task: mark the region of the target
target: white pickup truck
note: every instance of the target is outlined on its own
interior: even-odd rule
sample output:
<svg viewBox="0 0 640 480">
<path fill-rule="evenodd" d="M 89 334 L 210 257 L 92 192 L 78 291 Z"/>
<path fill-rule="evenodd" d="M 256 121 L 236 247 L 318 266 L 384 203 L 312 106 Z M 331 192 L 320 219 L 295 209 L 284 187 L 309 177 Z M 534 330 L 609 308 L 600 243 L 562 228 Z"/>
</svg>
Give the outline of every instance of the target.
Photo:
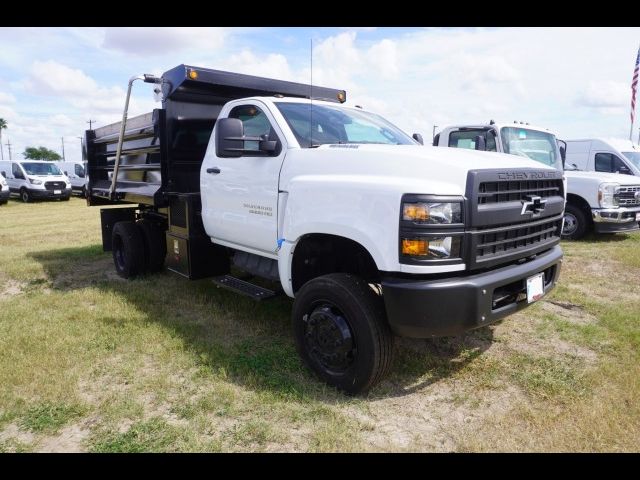
<svg viewBox="0 0 640 480">
<path fill-rule="evenodd" d="M 637 230 L 640 219 L 640 183 L 635 176 L 611 173 L 578 171 L 575 166 L 568 162 L 565 174 L 567 185 L 567 198 L 562 235 L 565 239 L 579 239 L 592 230 L 598 233 L 607 233 L 628 232 Z M 567 146 L 562 140 L 557 140 L 554 134 L 543 128 L 521 123 L 499 124 L 492 121 L 484 125 L 462 125 L 446 127 L 434 138 L 434 145 L 508 153 L 531 158 L 543 164 L 562 170 Z"/>
<path fill-rule="evenodd" d="M 262 301 L 280 292 L 294 298 L 292 320 L 296 345 L 305 364 L 326 382 L 349 394 L 366 391 L 384 376 L 392 362 L 394 335 L 422 338 L 453 335 L 491 324 L 539 299 L 557 284 L 562 254 L 559 244 L 565 197 L 561 171 L 528 159 L 482 152 L 448 150 L 425 147 L 378 115 L 344 105 L 345 91 L 180 65 L 158 77 L 147 75 L 131 78 L 128 91 L 137 78 L 153 84 L 164 108 L 142 115 L 122 122 L 86 132 L 88 205 L 132 204 L 131 208 L 102 208 L 103 249 L 112 251 L 117 273 L 126 278 L 165 268 L 189 278 L 212 277 L 215 284 Z"/>
</svg>

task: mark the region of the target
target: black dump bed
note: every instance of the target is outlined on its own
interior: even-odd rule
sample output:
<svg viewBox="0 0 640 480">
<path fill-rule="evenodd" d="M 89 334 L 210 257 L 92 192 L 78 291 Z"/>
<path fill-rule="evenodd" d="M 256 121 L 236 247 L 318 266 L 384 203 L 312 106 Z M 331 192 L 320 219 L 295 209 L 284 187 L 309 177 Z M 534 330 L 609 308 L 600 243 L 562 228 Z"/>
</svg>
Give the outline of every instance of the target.
<svg viewBox="0 0 640 480">
<path fill-rule="evenodd" d="M 117 203 L 136 203 L 159 207 L 166 206 L 170 195 L 199 194 L 199 172 L 214 124 L 224 104 L 231 100 L 245 97 L 279 95 L 339 102 L 345 102 L 346 91 L 222 71 L 184 65 L 180 65 L 162 74 L 160 87 L 162 92 L 162 108 L 127 120 L 114 194 L 111 200 L 109 193 L 111 186 L 121 122 L 85 131 L 85 158 L 88 170 L 88 201 L 90 205 Z"/>
</svg>

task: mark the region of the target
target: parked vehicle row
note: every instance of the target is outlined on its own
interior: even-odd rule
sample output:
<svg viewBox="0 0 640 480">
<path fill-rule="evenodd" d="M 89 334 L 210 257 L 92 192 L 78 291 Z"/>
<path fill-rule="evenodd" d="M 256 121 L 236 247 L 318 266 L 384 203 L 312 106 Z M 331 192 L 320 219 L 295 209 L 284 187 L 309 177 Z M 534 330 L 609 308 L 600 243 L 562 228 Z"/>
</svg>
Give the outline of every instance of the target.
<svg viewBox="0 0 640 480">
<path fill-rule="evenodd" d="M 597 233 L 614 233 L 635 231 L 639 229 L 640 215 L 640 179 L 633 175 L 640 175 L 636 162 L 640 161 L 640 152 L 631 142 L 615 141 L 605 141 L 600 139 L 569 141 L 557 140 L 555 135 L 546 129 L 525 124 L 498 124 L 493 121 L 484 125 L 466 125 L 445 127 L 434 139 L 435 146 L 484 150 L 528 157 L 544 165 L 549 165 L 565 173 L 567 192 L 567 201 L 564 218 L 562 236 L 567 239 L 579 239 L 591 230 Z M 539 194 L 540 202 L 544 202 L 543 196 Z"/>
<path fill-rule="evenodd" d="M 2 188 L 0 192 L 0 203 L 5 203 L 11 193 L 25 202 L 30 202 L 37 199 L 52 199 L 69 200 L 72 190 L 85 197 L 85 179 L 84 166 L 82 162 L 59 162 L 28 160 L 15 160 L 11 161 L 0 161 L 0 178 L 2 178 Z"/>
</svg>

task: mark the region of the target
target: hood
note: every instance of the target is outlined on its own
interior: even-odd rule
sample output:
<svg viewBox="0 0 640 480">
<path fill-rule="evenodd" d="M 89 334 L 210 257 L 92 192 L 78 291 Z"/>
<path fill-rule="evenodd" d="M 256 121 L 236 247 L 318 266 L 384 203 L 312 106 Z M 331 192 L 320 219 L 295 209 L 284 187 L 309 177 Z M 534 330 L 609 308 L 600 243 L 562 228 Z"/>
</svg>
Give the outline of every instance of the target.
<svg viewBox="0 0 640 480">
<path fill-rule="evenodd" d="M 570 182 L 573 179 L 590 179 L 599 183 L 604 182 L 618 183 L 622 185 L 636 185 L 640 184 L 640 178 L 630 175 L 603 172 L 581 171 L 565 170 L 565 175 Z"/>
<path fill-rule="evenodd" d="M 298 173 L 306 177 L 318 175 L 348 178 L 356 182 L 358 177 L 365 180 L 369 183 L 396 184 L 405 192 L 450 195 L 464 195 L 469 170 L 482 169 L 508 169 L 529 168 L 539 170 L 555 170 L 531 159 L 501 153 L 417 145 L 340 144 L 342 145 L 325 145 L 312 149 L 292 149 L 288 152 L 283 171 L 284 180 L 294 178 Z"/>
</svg>

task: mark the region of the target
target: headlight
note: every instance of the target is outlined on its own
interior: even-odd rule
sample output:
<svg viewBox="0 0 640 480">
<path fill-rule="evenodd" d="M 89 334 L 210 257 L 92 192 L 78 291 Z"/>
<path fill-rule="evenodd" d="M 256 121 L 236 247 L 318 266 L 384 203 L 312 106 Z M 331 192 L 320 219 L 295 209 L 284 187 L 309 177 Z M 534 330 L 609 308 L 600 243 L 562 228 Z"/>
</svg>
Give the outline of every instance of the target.
<svg viewBox="0 0 640 480">
<path fill-rule="evenodd" d="M 402 216 L 403 220 L 421 224 L 450 224 L 461 223 L 462 219 L 461 212 L 461 204 L 457 202 L 453 203 L 429 202 L 415 202 L 413 203 L 403 203 Z"/>
<path fill-rule="evenodd" d="M 620 185 L 616 183 L 603 183 L 599 185 L 598 198 L 601 208 L 617 208 L 619 205 L 617 195 Z"/>
<path fill-rule="evenodd" d="M 3 178 L 4 179 L 0 179 L 0 185 L 4 186 L 8 186 L 8 185 L 5 179 Z"/>
<path fill-rule="evenodd" d="M 455 237 L 448 236 L 444 237 L 431 237 L 409 238 L 402 238 L 402 254 L 407 256 L 416 257 L 427 260 L 432 259 L 440 259 L 457 258 L 460 254 L 460 237 Z"/>
<path fill-rule="evenodd" d="M 42 181 L 41 180 L 29 178 L 30 183 L 36 185 L 41 185 L 42 183 Z"/>
</svg>

